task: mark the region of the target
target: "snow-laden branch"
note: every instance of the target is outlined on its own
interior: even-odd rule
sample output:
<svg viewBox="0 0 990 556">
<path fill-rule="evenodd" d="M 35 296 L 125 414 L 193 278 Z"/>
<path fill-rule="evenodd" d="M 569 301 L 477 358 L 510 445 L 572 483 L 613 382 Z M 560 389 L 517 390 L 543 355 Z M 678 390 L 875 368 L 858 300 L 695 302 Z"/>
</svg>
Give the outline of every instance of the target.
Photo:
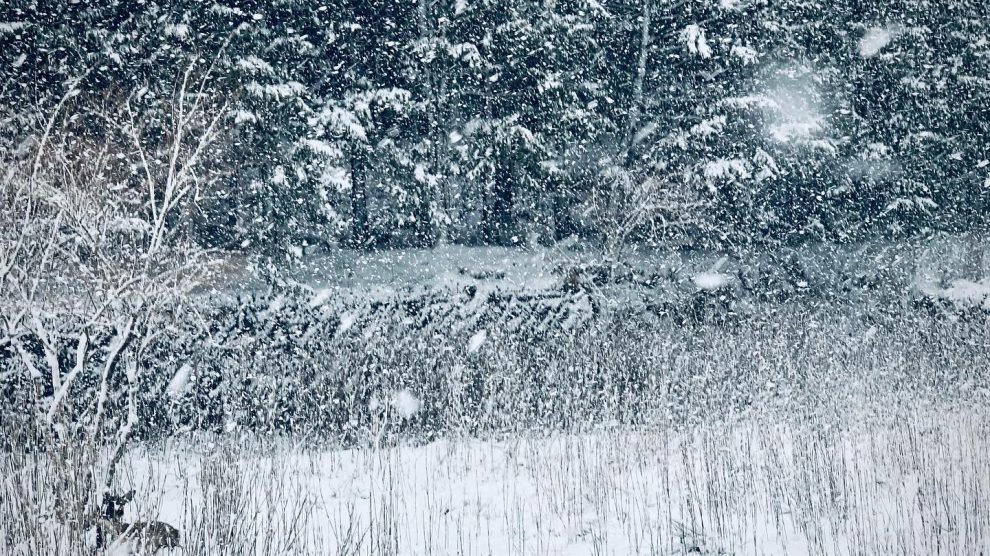
<svg viewBox="0 0 990 556">
<path fill-rule="evenodd" d="M 47 413 L 47 421 L 49 425 L 53 424 L 54 419 L 59 409 L 62 405 L 74 381 L 78 376 L 84 370 L 87 358 L 88 342 L 88 336 L 84 331 L 79 338 L 77 344 L 74 367 L 66 376 L 60 387 L 56 390 Z"/>
<path fill-rule="evenodd" d="M 127 381 L 127 417 L 118 431 L 114 449 L 109 464 L 104 486 L 109 490 L 112 486 L 112 482 L 116 472 L 116 468 L 123 456 L 128 443 L 138 422 L 138 418 L 136 398 L 137 388 L 137 362 L 130 358 L 125 365 L 125 374 Z"/>
<path fill-rule="evenodd" d="M 24 347 L 23 343 L 17 338 L 13 338 L 12 341 L 14 347 L 21 359 L 28 373 L 30 378 L 35 380 L 42 378 L 42 374 L 36 367 L 33 362 L 33 359 Z"/>
<path fill-rule="evenodd" d="M 99 388 L 96 400 L 96 409 L 91 430 L 91 437 L 96 438 L 99 432 L 107 401 L 110 378 L 118 363 L 118 359 L 127 344 L 131 341 L 135 317 L 128 317 L 127 320 L 117 326 L 116 334 L 111 342 L 108 356 L 105 361 L 100 379 Z"/>
</svg>

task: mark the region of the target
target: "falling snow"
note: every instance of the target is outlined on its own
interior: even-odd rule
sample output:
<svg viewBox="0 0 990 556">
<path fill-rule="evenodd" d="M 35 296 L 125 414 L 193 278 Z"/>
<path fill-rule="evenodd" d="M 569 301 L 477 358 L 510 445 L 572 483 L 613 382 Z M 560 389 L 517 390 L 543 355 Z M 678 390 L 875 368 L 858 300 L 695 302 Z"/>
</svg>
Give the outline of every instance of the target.
<svg viewBox="0 0 990 556">
<path fill-rule="evenodd" d="M 726 286 L 729 282 L 729 277 L 723 274 L 706 272 L 695 275 L 692 280 L 699 289 L 706 290 L 717 290 Z"/>
<path fill-rule="evenodd" d="M 990 421 L 990 21 L 981 2 L 756 0 L 452 0 L 281 2 L 121 0 L 112 2 L 7 2 L 0 15 L 0 554 L 259 554 L 729 555 L 990 554 Z"/>
<path fill-rule="evenodd" d="M 421 401 L 406 388 L 394 394 L 390 399 L 390 403 L 397 413 L 403 419 L 410 419 L 421 409 Z"/>
</svg>

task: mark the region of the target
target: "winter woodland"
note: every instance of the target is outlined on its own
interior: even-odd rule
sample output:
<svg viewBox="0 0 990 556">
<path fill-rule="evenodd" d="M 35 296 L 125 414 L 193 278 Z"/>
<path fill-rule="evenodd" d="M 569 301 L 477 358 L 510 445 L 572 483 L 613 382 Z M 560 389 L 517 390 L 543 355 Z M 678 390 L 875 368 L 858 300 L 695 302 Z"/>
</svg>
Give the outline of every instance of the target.
<svg viewBox="0 0 990 556">
<path fill-rule="evenodd" d="M 274 555 L 989 554 L 990 540 L 990 22 L 984 2 L 913 0 L 270 0 L 12 0 L 0 4 L 0 554 L 107 554 Z"/>
</svg>

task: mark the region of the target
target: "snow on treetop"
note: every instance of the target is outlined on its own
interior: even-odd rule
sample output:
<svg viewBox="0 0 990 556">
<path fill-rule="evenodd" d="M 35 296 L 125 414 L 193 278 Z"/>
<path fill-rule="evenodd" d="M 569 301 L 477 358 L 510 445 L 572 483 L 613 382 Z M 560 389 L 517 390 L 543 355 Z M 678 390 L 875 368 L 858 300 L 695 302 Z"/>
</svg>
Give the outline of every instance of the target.
<svg viewBox="0 0 990 556">
<path fill-rule="evenodd" d="M 745 64 L 756 64 L 759 60 L 759 55 L 756 50 L 747 46 L 735 45 L 731 48 L 730 53 L 741 60 Z"/>
<path fill-rule="evenodd" d="M 25 28 L 30 24 L 23 22 L 0 22 L 0 34 L 12 34 Z"/>
<path fill-rule="evenodd" d="M 256 56 L 251 55 L 240 59 L 236 62 L 238 67 L 244 70 L 252 73 L 273 74 L 275 73 L 273 67 L 266 61 Z"/>
<path fill-rule="evenodd" d="M 181 24 L 169 24 L 164 27 L 163 31 L 165 35 L 175 37 L 179 39 L 187 39 L 190 33 L 190 29 L 188 25 L 179 23 Z"/>
<path fill-rule="evenodd" d="M 751 175 L 749 167 L 746 161 L 742 159 L 725 159 L 722 158 L 705 163 L 703 171 L 705 177 L 712 180 L 721 179 L 732 180 L 736 178 L 743 179 L 748 179 Z"/>
<path fill-rule="evenodd" d="M 887 46 L 892 40 L 895 34 L 888 28 L 873 27 L 868 29 L 866 33 L 859 41 L 859 52 L 864 58 L 868 58 L 877 54 Z"/>
<path fill-rule="evenodd" d="M 695 24 L 691 24 L 684 28 L 681 34 L 681 38 L 685 43 L 689 52 L 697 55 L 703 58 L 710 58 L 712 55 L 712 51 L 707 41 L 704 30 L 699 26 Z"/>
</svg>

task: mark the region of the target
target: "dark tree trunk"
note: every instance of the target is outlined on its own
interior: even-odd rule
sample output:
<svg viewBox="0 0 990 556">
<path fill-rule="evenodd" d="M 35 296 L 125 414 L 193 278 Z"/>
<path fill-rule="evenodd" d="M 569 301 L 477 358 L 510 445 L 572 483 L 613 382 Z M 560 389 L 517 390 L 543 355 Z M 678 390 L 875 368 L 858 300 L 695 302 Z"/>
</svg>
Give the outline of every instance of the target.
<svg viewBox="0 0 990 556">
<path fill-rule="evenodd" d="M 560 241 L 575 234 L 577 230 L 571 211 L 571 201 L 569 193 L 566 188 L 569 186 L 569 180 L 560 180 L 558 192 L 557 190 L 553 197 L 554 241 Z"/>
<path fill-rule="evenodd" d="M 427 159 L 430 164 L 430 171 L 437 169 L 437 149 L 442 141 L 438 123 L 438 102 L 434 80 L 435 74 L 430 63 L 425 63 L 422 67 L 422 79 L 426 103 L 427 121 L 427 135 L 429 142 Z M 436 243 L 432 220 L 431 205 L 434 193 L 427 179 L 419 185 L 414 214 L 415 219 L 413 243 L 415 247 L 431 247 Z M 419 0 L 417 12 L 420 40 L 431 42 L 437 30 L 431 9 L 432 0 Z"/>
<path fill-rule="evenodd" d="M 420 184 L 418 197 L 416 201 L 415 210 L 414 236 L 413 241 L 415 247 L 432 247 L 435 243 L 435 237 L 432 225 L 431 210 L 431 203 L 432 193 L 427 183 Z"/>
<path fill-rule="evenodd" d="M 366 155 L 359 148 L 355 148 L 352 152 L 350 164 L 351 168 L 351 192 L 350 196 L 352 213 L 352 226 L 350 240 L 350 246 L 356 248 L 363 248 L 368 246 L 369 236 L 366 172 L 367 173 Z"/>
<path fill-rule="evenodd" d="M 514 244 L 513 238 L 516 234 L 514 218 L 512 213 L 513 203 L 513 188 L 511 166 L 501 161 L 496 164 L 494 176 L 494 181 L 483 212 L 483 238 L 486 244 L 506 246 Z"/>
</svg>

